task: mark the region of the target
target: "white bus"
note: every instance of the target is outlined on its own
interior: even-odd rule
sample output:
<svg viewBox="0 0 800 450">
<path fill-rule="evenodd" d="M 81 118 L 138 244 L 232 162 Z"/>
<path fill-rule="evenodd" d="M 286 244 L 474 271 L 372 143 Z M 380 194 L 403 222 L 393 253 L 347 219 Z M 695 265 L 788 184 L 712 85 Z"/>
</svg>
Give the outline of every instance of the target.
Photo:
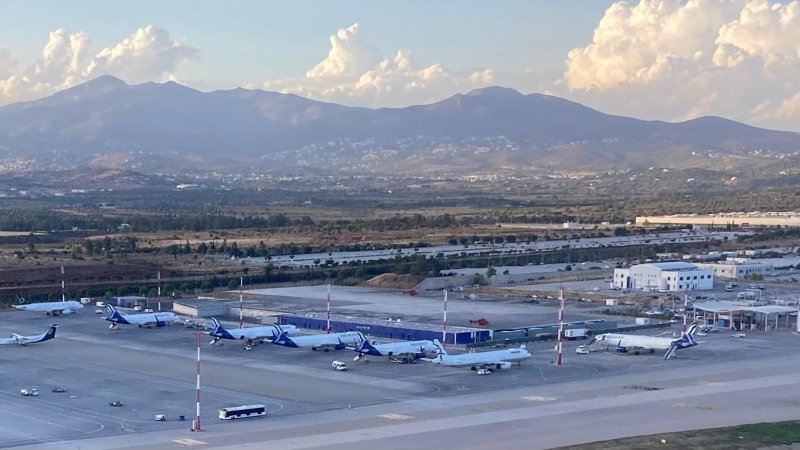
<svg viewBox="0 0 800 450">
<path fill-rule="evenodd" d="M 219 418 L 224 420 L 247 417 L 261 416 L 266 415 L 266 406 L 262 404 L 255 404 L 253 405 L 247 405 L 223 408 L 219 410 Z"/>
</svg>

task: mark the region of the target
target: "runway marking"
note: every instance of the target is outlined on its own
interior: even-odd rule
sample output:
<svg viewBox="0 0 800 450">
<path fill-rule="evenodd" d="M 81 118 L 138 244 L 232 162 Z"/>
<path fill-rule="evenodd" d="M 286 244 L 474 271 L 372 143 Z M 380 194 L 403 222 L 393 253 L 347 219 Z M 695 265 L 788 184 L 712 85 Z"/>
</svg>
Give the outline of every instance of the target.
<svg viewBox="0 0 800 450">
<path fill-rule="evenodd" d="M 204 445 L 208 444 L 207 442 L 189 438 L 187 438 L 183 439 L 173 440 L 172 442 L 187 446 Z"/>
<path fill-rule="evenodd" d="M 557 399 L 553 397 L 535 396 L 525 396 L 520 398 L 532 401 L 544 402 L 547 402 L 556 400 Z"/>
<path fill-rule="evenodd" d="M 701 381 L 697 383 L 699 384 L 709 386 L 722 386 L 726 384 L 725 382 L 715 381 Z"/>
<path fill-rule="evenodd" d="M 385 414 L 377 416 L 393 420 L 404 420 L 413 419 L 413 416 L 404 415 L 398 414 Z"/>
</svg>

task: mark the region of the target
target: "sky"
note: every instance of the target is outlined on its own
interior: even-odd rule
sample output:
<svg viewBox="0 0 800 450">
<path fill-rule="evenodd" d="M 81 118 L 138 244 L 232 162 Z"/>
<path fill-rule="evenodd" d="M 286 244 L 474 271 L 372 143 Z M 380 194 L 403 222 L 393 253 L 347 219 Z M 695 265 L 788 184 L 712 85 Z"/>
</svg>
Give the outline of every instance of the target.
<svg viewBox="0 0 800 450">
<path fill-rule="evenodd" d="M 510 86 L 525 94 L 536 92 L 564 97 L 605 112 L 647 119 L 678 121 L 713 114 L 763 127 L 800 131 L 800 0 L 634 0 L 617 2 L 606 0 L 401 0 L 286 0 L 282 1 L 116 0 L 69 2 L 52 0 L 0 1 L 0 105 L 42 97 L 108 73 L 132 84 L 173 80 L 204 91 L 245 87 L 292 93 L 319 100 L 369 107 L 399 106 L 435 102 L 453 94 L 491 85 Z"/>
</svg>

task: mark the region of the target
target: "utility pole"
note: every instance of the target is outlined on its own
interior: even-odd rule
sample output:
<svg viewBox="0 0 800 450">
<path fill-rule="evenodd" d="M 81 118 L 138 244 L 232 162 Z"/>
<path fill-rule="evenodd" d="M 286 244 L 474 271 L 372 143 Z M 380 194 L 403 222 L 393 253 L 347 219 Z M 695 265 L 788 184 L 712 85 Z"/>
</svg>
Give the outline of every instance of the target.
<svg viewBox="0 0 800 450">
<path fill-rule="evenodd" d="M 240 314 L 239 329 L 243 328 L 243 277 L 240 277 L 240 293 L 239 298 Z"/>
<path fill-rule="evenodd" d="M 331 309 L 330 296 L 330 292 L 331 288 L 329 283 L 327 286 L 327 291 L 326 312 L 326 333 L 331 333 L 330 316 Z"/>
<path fill-rule="evenodd" d="M 563 319 L 564 321 L 564 290 L 562 285 L 560 292 L 560 306 L 558 320 L 558 330 L 557 343 L 556 347 L 557 353 L 556 365 L 560 367 L 563 363 L 562 348 L 562 342 L 564 330 L 563 328 L 564 326 Z"/>
<path fill-rule="evenodd" d="M 191 431 L 202 431 L 201 427 L 200 410 L 200 347 L 200 339 L 201 333 L 197 331 L 196 336 L 197 349 L 196 366 L 196 416 L 193 422 L 192 426 Z"/>
<path fill-rule="evenodd" d="M 448 294 L 447 290 L 444 290 L 443 314 L 443 318 L 442 341 L 442 345 L 445 346 L 446 344 L 446 340 L 447 318 L 447 308 Z"/>
<path fill-rule="evenodd" d="M 65 295 L 65 270 L 63 264 L 60 268 L 61 276 L 62 297 L 62 302 L 66 300 Z"/>
<path fill-rule="evenodd" d="M 158 311 L 161 312 L 161 275 L 159 270 L 157 273 L 158 284 L 157 288 L 158 292 Z"/>
</svg>

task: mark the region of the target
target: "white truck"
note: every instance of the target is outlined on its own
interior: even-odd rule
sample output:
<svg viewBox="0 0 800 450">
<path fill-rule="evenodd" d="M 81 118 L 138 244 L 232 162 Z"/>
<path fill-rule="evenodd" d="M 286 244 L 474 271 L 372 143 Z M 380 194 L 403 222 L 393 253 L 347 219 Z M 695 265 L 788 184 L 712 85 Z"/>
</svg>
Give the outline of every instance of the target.
<svg viewBox="0 0 800 450">
<path fill-rule="evenodd" d="M 578 328 L 576 329 L 569 329 L 564 331 L 564 337 L 569 340 L 588 339 L 588 329 L 582 328 Z"/>
<path fill-rule="evenodd" d="M 347 365 L 343 362 L 342 361 L 334 360 L 331 364 L 332 369 L 338 371 L 347 371 L 348 369 Z"/>
</svg>

